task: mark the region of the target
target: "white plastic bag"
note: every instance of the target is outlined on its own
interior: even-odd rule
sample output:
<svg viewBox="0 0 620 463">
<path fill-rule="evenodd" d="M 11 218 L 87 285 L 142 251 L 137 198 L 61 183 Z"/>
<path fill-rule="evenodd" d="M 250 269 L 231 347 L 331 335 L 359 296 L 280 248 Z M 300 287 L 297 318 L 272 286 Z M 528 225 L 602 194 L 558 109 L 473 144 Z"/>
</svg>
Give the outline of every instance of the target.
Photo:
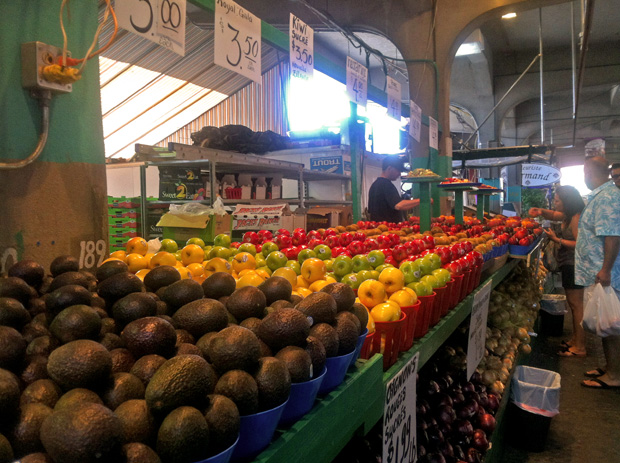
<svg viewBox="0 0 620 463">
<path fill-rule="evenodd" d="M 511 392 L 511 399 L 516 405 L 522 409 L 532 413 L 549 417 L 553 417 L 559 413 L 560 394 L 561 384 L 561 377 L 557 372 L 526 366 L 517 366 L 512 379 Z"/>
<path fill-rule="evenodd" d="M 615 336 L 620 335 L 620 301 L 616 292 L 611 286 L 603 287 L 600 283 L 586 289 L 586 293 L 589 297 L 586 296 L 586 303 L 584 307 L 584 315 L 582 325 L 585 330 L 594 333 L 600 337 Z"/>
<path fill-rule="evenodd" d="M 190 202 L 178 205 L 174 204 L 170 205 L 169 212 L 176 215 L 204 216 L 211 215 L 226 215 L 227 213 L 223 202 L 219 194 L 212 206 L 207 206 L 197 202 Z"/>
</svg>

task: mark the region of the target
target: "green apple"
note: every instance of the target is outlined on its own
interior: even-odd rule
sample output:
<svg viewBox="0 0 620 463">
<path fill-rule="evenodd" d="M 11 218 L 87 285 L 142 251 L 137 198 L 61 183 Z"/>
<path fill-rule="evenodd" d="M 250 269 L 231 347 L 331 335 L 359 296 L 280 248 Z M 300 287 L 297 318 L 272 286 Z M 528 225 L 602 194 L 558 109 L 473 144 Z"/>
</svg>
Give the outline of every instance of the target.
<svg viewBox="0 0 620 463">
<path fill-rule="evenodd" d="M 218 234 L 214 239 L 214 246 L 220 246 L 224 247 L 229 248 L 231 243 L 231 239 L 230 235 L 226 234 Z"/>
<path fill-rule="evenodd" d="M 161 242 L 161 246 L 160 251 L 165 251 L 170 253 L 174 253 L 178 251 L 178 245 L 175 240 L 169 239 L 163 239 Z"/>
<path fill-rule="evenodd" d="M 373 268 L 376 268 L 384 264 L 385 260 L 385 256 L 383 252 L 379 250 L 373 250 L 368 253 L 368 259 Z"/>
<path fill-rule="evenodd" d="M 213 247 L 214 246 L 208 245 L 207 245 L 202 248 L 205 254 L 205 256 L 208 256 L 210 252 Z"/>
<path fill-rule="evenodd" d="M 350 273 L 342 277 L 341 282 L 349 286 L 353 289 L 358 289 L 361 283 L 361 282 L 358 277 L 354 274 Z"/>
<path fill-rule="evenodd" d="M 413 261 L 406 261 L 401 264 L 399 268 L 403 273 L 405 277 L 405 284 L 407 285 L 411 283 L 418 282 L 422 276 L 422 272 L 421 272 L 419 259 Z"/>
<path fill-rule="evenodd" d="M 353 268 L 353 272 L 357 273 L 363 270 L 368 270 L 372 269 L 372 267 L 367 256 L 365 255 L 357 255 L 352 258 Z"/>
<path fill-rule="evenodd" d="M 298 275 L 302 274 L 301 273 L 301 266 L 298 261 L 294 260 L 288 260 L 285 265 L 286 266 L 293 269 L 296 273 Z"/>
<path fill-rule="evenodd" d="M 421 282 L 429 284 L 433 289 L 438 288 L 441 286 L 439 279 L 434 276 L 431 274 L 423 276 L 420 280 Z"/>
<path fill-rule="evenodd" d="M 194 244 L 200 246 L 201 248 L 205 246 L 205 241 L 200 238 L 194 237 L 187 240 L 186 245 Z"/>
<path fill-rule="evenodd" d="M 229 248 L 226 248 L 222 246 L 214 246 L 210 251 L 208 257 L 210 259 L 216 257 L 220 257 L 224 259 L 227 259 L 231 257 L 231 253 Z"/>
<path fill-rule="evenodd" d="M 327 259 L 323 261 L 325 262 L 326 270 L 328 272 L 333 272 L 333 264 L 334 260 L 332 259 Z"/>
<path fill-rule="evenodd" d="M 178 260 L 176 261 L 181 261 L 182 259 L 181 251 L 180 250 L 173 253 L 175 257 Z"/>
<path fill-rule="evenodd" d="M 330 248 L 326 245 L 316 245 L 313 251 L 316 253 L 317 258 L 324 260 L 330 259 L 332 255 L 331 248 Z"/>
<path fill-rule="evenodd" d="M 260 266 L 262 267 L 258 267 L 257 270 L 262 270 L 266 272 L 267 274 L 271 276 L 272 272 L 272 270 L 267 266 Z"/>
<path fill-rule="evenodd" d="M 422 276 L 427 275 L 431 273 L 433 269 L 432 266 L 432 260 L 426 256 L 425 257 L 417 259 L 413 262 L 418 262 L 420 266 L 420 271 L 422 274 Z"/>
<path fill-rule="evenodd" d="M 340 277 L 339 277 L 332 272 L 330 271 L 331 272 L 326 272 L 325 278 L 326 276 L 326 278 L 330 277 L 336 280 L 336 281 L 340 281 Z"/>
<path fill-rule="evenodd" d="M 432 262 L 432 269 L 435 270 L 441 268 L 441 260 L 440 256 L 434 253 L 431 253 L 424 257 L 428 257 Z"/>
<path fill-rule="evenodd" d="M 376 271 L 380 273 L 380 272 L 386 268 L 395 267 L 391 264 L 387 264 L 383 263 L 385 264 L 380 265 L 375 268 Z"/>
<path fill-rule="evenodd" d="M 440 287 L 442 287 L 446 285 L 449 281 L 451 277 L 451 273 L 446 269 L 442 268 L 438 268 L 440 269 L 433 270 L 432 275 L 433 275 L 439 280 L 441 284 Z"/>
<path fill-rule="evenodd" d="M 342 277 L 346 275 L 351 273 L 353 269 L 352 259 L 349 256 L 341 255 L 334 259 L 333 266 L 333 271 L 337 276 Z"/>
<path fill-rule="evenodd" d="M 232 259 L 232 257 L 233 257 L 240 252 L 238 249 L 234 248 L 229 248 L 230 254 Z"/>
<path fill-rule="evenodd" d="M 362 282 L 369 279 L 373 279 L 372 276 L 372 271 L 370 270 L 362 270 L 356 274 L 361 283 Z"/>
<path fill-rule="evenodd" d="M 371 270 L 371 279 L 379 280 L 380 272 L 375 269 L 376 270 Z"/>
<path fill-rule="evenodd" d="M 254 244 L 250 243 L 244 243 L 239 246 L 238 251 L 241 252 L 247 252 L 255 256 L 257 252 L 256 253 L 256 248 Z"/>
<path fill-rule="evenodd" d="M 304 249 L 299 252 L 298 256 L 298 260 L 301 265 L 304 261 L 310 258 L 314 258 L 317 257 L 315 252 L 313 250 L 309 249 Z"/>
<path fill-rule="evenodd" d="M 262 255 L 266 258 L 270 253 L 275 251 L 279 251 L 279 248 L 277 244 L 271 241 L 267 241 L 262 245 L 262 249 L 261 251 Z"/>
<path fill-rule="evenodd" d="M 267 256 L 266 261 L 267 266 L 273 271 L 279 268 L 286 266 L 287 262 L 288 262 L 287 258 L 285 254 L 279 251 L 273 251 Z"/>
<path fill-rule="evenodd" d="M 433 292 L 433 288 L 428 284 L 421 281 L 417 282 L 414 282 L 407 285 L 407 287 L 408 287 L 414 290 L 414 291 L 418 297 L 423 296 L 428 296 L 432 294 Z"/>
<path fill-rule="evenodd" d="M 261 253 L 257 253 L 257 254 L 255 257 L 256 262 L 256 266 L 259 267 L 267 266 L 266 259 Z"/>
</svg>

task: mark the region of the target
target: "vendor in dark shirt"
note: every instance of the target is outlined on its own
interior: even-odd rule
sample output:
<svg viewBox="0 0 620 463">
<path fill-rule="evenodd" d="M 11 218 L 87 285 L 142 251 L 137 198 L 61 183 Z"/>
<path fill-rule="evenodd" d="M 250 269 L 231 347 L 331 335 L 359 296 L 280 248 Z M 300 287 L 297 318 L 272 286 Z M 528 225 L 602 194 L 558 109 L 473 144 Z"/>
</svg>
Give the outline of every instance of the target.
<svg viewBox="0 0 620 463">
<path fill-rule="evenodd" d="M 372 185 L 369 191 L 368 208 L 370 215 L 370 220 L 379 222 L 384 221 L 397 223 L 404 220 L 402 211 L 411 209 L 419 204 L 419 199 L 407 200 L 402 199 L 397 189 L 392 182 L 399 179 L 404 169 L 404 159 L 398 156 L 386 156 L 383 161 L 382 166 L 382 174 L 375 181 Z"/>
</svg>

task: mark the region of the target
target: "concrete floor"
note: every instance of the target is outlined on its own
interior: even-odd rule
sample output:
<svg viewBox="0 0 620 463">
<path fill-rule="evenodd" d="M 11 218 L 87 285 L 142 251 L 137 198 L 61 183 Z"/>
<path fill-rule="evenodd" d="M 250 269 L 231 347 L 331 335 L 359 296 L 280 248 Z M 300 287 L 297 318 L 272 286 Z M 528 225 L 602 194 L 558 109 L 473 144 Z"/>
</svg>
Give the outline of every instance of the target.
<svg viewBox="0 0 620 463">
<path fill-rule="evenodd" d="M 595 390 L 582 387 L 583 373 L 604 364 L 600 338 L 587 334 L 588 357 L 584 358 L 564 358 L 556 355 L 561 339 L 568 339 L 572 330 L 571 314 L 564 316 L 564 335 L 559 337 L 539 336 L 533 344 L 534 350 L 525 364 L 532 366 L 558 372 L 561 376 L 560 414 L 552 419 L 544 451 L 538 453 L 529 452 L 506 445 L 504 449 L 502 463 L 620 463 L 620 390 Z"/>
</svg>

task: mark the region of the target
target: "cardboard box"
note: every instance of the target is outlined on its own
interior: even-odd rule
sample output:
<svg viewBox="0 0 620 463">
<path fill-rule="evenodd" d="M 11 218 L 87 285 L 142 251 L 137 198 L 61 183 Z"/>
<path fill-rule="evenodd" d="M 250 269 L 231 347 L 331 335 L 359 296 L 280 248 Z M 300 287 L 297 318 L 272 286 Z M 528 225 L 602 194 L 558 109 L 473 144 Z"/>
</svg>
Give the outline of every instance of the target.
<svg viewBox="0 0 620 463">
<path fill-rule="evenodd" d="M 325 154 L 327 155 L 315 155 L 315 157 L 310 158 L 310 170 L 320 171 L 338 174 L 351 174 L 351 169 L 350 156 L 346 156 L 338 155 L 332 156 Z"/>
<path fill-rule="evenodd" d="M 269 180 L 267 191 L 267 199 L 280 199 L 282 196 L 282 177 L 281 175 L 275 176 Z"/>
<path fill-rule="evenodd" d="M 313 230 L 321 228 L 327 228 L 339 226 L 346 226 L 352 224 L 352 208 L 349 206 L 337 206 L 333 207 L 314 207 L 307 210 L 307 230 Z"/>
<path fill-rule="evenodd" d="M 162 216 L 156 226 L 164 229 L 161 237 L 175 240 L 180 245 L 184 245 L 189 238 L 196 237 L 200 238 L 207 243 L 213 243 L 214 237 L 222 233 L 230 233 L 231 230 L 232 216 L 228 214 L 223 216 L 219 215 L 201 216 L 192 216 L 167 213 Z"/>
<path fill-rule="evenodd" d="M 269 230 L 274 231 L 283 228 L 291 231 L 295 228 L 305 228 L 305 214 L 293 214 L 286 203 L 277 205 L 237 205 L 233 214 L 233 231 L 246 231 Z"/>
<path fill-rule="evenodd" d="M 267 185 L 267 183 L 265 177 L 257 177 L 254 183 L 254 193 L 252 197 L 254 199 L 266 199 Z"/>
<path fill-rule="evenodd" d="M 239 174 L 238 179 L 238 186 L 241 187 L 241 199 L 251 199 L 252 195 L 252 179 L 250 174 Z"/>
<path fill-rule="evenodd" d="M 168 167 L 158 167 L 159 171 L 159 200 L 192 200 L 196 199 L 200 196 L 204 197 L 204 184 L 201 178 L 200 172 L 200 168 Z"/>
</svg>

